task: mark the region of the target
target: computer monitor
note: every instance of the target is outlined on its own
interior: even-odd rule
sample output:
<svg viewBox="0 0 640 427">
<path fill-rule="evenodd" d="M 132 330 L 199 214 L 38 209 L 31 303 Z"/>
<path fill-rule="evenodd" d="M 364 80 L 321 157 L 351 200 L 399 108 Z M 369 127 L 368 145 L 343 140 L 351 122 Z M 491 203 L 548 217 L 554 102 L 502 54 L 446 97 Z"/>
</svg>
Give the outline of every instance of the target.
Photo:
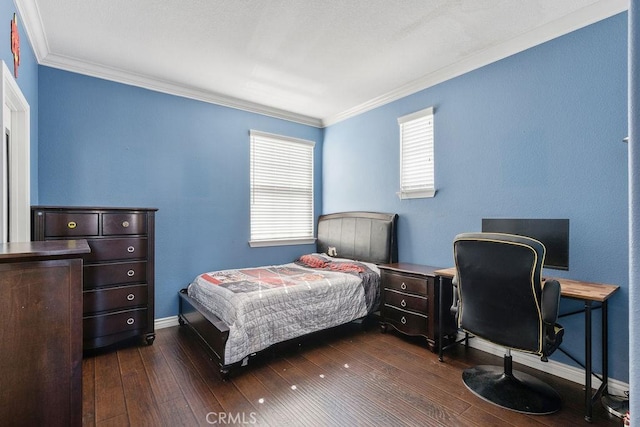
<svg viewBox="0 0 640 427">
<path fill-rule="evenodd" d="M 565 270 L 569 270 L 569 219 L 512 219 L 484 218 L 482 221 L 482 232 L 494 232 L 514 234 L 531 237 L 543 243 L 546 249 L 544 267 L 554 269 Z"/>
</svg>

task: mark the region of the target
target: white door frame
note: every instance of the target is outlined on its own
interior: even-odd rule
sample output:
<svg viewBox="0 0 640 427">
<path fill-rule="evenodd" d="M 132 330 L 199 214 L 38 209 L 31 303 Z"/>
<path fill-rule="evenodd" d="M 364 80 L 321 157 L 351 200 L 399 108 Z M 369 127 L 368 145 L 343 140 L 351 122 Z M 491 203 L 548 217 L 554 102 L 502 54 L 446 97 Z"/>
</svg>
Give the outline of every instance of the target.
<svg viewBox="0 0 640 427">
<path fill-rule="evenodd" d="M 0 206 L 0 242 L 4 243 L 8 241 L 9 233 L 9 223 L 8 225 L 9 213 L 8 209 L 9 205 L 9 190 L 8 185 L 9 181 L 8 170 L 9 165 L 8 152 L 8 148 L 10 144 L 10 130 L 8 127 L 2 136 L 0 143 L 0 192 L 2 199 Z M 3 114 L 7 114 L 10 118 L 11 112 L 5 107 L 3 110 Z"/>
<path fill-rule="evenodd" d="M 9 237 L 11 241 L 31 241 L 30 230 L 30 107 L 8 67 L 2 60 L 2 81 L 0 87 L 0 97 L 3 103 L 3 110 L 8 110 L 10 114 L 1 114 L 0 128 L 3 139 L 6 128 L 11 130 L 11 140 L 9 150 L 9 184 L 10 210 Z"/>
</svg>

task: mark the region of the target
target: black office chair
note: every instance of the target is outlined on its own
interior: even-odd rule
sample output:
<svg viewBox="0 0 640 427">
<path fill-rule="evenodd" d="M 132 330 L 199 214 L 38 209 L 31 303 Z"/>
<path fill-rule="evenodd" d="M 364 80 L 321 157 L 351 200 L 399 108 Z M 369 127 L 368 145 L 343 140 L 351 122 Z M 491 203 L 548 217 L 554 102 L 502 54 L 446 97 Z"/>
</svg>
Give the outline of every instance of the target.
<svg viewBox="0 0 640 427">
<path fill-rule="evenodd" d="M 465 233 L 457 236 L 454 241 L 454 255 L 457 273 L 454 281 L 457 297 L 451 310 L 456 314 L 460 328 L 475 336 L 505 347 L 504 367 L 484 365 L 466 369 L 463 373 L 463 382 L 474 394 L 496 405 L 522 413 L 533 414 L 550 414 L 560 409 L 561 399 L 558 393 L 547 384 L 532 376 L 512 369 L 511 349 L 539 355 L 543 361 L 561 344 L 564 330 L 557 322 L 561 286 L 554 280 L 541 281 L 541 270 L 544 262 L 545 250 L 543 243 L 531 238 L 515 235 L 495 233 Z"/>
</svg>

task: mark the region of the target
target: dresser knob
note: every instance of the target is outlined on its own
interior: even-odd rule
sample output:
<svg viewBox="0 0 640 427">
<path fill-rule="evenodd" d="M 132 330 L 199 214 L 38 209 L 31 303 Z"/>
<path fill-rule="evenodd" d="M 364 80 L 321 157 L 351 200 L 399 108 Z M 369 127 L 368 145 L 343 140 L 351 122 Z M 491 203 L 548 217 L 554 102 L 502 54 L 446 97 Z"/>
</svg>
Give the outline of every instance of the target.
<svg viewBox="0 0 640 427">
<path fill-rule="evenodd" d="M 403 282 L 401 285 L 401 289 L 404 290 L 406 290 L 407 287 L 405 283 Z"/>
<path fill-rule="evenodd" d="M 135 275 L 135 271 L 132 269 L 131 269 L 127 271 L 127 275 L 130 277 L 133 277 Z"/>
<path fill-rule="evenodd" d="M 406 307 L 406 305 L 407 305 L 405 300 L 403 299 L 400 304 L 402 307 Z"/>
<path fill-rule="evenodd" d="M 77 223 L 73 221 L 69 221 L 67 225 L 69 229 L 75 229 L 77 227 Z"/>
<path fill-rule="evenodd" d="M 135 247 L 134 246 L 130 246 L 127 248 L 127 252 L 129 253 L 133 253 L 135 251 Z"/>
<path fill-rule="evenodd" d="M 127 228 L 129 227 L 130 223 L 127 221 L 123 221 L 122 223 L 122 227 Z"/>
<path fill-rule="evenodd" d="M 402 315 L 401 322 L 403 325 L 406 324 L 407 321 L 405 317 L 403 316 Z"/>
<path fill-rule="evenodd" d="M 129 325 L 133 325 L 135 322 L 134 318 L 128 318 L 126 322 Z"/>
<path fill-rule="evenodd" d="M 129 293 L 131 294 L 128 294 L 126 298 L 127 298 L 128 301 L 133 301 L 135 299 L 135 295 L 133 293 Z"/>
</svg>

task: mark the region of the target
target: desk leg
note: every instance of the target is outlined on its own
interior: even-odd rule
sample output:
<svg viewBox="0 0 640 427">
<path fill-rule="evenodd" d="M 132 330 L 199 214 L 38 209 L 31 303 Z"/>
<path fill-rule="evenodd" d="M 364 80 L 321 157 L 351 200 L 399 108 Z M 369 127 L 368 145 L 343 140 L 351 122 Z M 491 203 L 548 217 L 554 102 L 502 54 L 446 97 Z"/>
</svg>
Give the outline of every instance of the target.
<svg viewBox="0 0 640 427">
<path fill-rule="evenodd" d="M 443 283 L 444 279 L 441 275 L 439 278 L 439 288 L 438 309 L 439 313 L 438 320 L 438 332 L 439 336 L 438 341 L 438 358 L 441 363 L 443 360 L 443 333 L 442 335 L 443 327 Z"/>
<path fill-rule="evenodd" d="M 590 423 L 592 419 L 592 347 L 591 343 L 592 335 L 592 327 L 591 320 L 592 316 L 591 309 L 591 301 L 585 301 L 585 412 L 585 420 Z"/>
<path fill-rule="evenodd" d="M 608 319 L 608 313 L 607 308 L 608 304 L 606 300 L 603 301 L 601 307 L 602 313 L 602 360 L 603 364 L 602 369 L 602 381 L 604 385 L 602 389 L 602 394 L 607 393 L 608 385 Z"/>
</svg>

